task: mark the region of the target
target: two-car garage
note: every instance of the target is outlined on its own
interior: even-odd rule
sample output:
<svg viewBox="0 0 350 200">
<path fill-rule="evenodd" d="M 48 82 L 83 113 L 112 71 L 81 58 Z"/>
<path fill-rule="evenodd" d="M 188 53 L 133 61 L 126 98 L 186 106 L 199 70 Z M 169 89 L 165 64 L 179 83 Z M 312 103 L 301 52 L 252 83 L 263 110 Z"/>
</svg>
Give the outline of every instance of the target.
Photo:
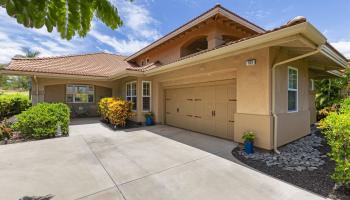
<svg viewBox="0 0 350 200">
<path fill-rule="evenodd" d="M 235 80 L 230 80 L 228 81 L 221 81 L 190 85 L 182 86 L 168 89 L 165 91 L 166 119 L 166 123 L 169 125 L 207 134 L 227 139 L 233 140 L 234 128 L 234 115 L 236 111 L 236 100 Z"/>
</svg>

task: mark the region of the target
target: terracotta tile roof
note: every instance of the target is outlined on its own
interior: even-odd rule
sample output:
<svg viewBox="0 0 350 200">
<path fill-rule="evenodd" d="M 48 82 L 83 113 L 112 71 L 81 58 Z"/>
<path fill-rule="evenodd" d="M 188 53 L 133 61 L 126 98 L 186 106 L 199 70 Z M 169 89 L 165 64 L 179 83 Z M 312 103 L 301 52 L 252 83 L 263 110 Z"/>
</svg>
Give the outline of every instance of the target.
<svg viewBox="0 0 350 200">
<path fill-rule="evenodd" d="M 136 67 L 134 65 L 124 60 L 125 58 L 124 56 L 105 53 L 95 53 L 91 54 L 78 55 L 62 56 L 55 57 L 33 58 L 13 58 L 10 64 L 5 68 L 6 70 L 28 72 L 51 73 L 55 74 L 78 75 L 84 76 L 107 77 L 116 74 L 130 68 L 131 69 Z"/>
</svg>

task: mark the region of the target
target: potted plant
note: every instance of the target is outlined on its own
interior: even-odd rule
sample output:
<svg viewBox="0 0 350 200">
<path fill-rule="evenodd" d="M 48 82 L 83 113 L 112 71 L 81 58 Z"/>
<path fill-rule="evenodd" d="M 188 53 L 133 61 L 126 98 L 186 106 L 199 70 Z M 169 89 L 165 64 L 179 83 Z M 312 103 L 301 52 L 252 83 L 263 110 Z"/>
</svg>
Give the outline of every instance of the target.
<svg viewBox="0 0 350 200">
<path fill-rule="evenodd" d="M 245 151 L 247 154 L 251 154 L 255 152 L 254 151 L 253 145 L 255 137 L 255 133 L 252 131 L 247 131 L 243 134 L 242 138 L 244 141 L 244 147 Z"/>
<path fill-rule="evenodd" d="M 148 127 L 149 126 L 154 124 L 154 119 L 153 121 L 154 117 L 154 114 L 151 112 L 147 112 L 149 113 L 145 113 L 144 117 L 145 115 L 145 123 Z"/>
</svg>

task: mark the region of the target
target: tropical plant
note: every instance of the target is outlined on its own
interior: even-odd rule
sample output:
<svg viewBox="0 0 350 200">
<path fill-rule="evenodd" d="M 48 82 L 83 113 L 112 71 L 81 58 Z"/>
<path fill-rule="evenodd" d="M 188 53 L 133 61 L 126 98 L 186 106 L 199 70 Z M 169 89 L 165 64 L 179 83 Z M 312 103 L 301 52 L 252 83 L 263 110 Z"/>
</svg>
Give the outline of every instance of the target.
<svg viewBox="0 0 350 200">
<path fill-rule="evenodd" d="M 125 127 L 127 119 L 133 116 L 133 114 L 131 110 L 132 103 L 121 99 L 119 98 L 110 97 L 106 98 L 102 98 L 99 102 L 99 111 L 102 117 L 107 121 L 113 125 L 118 126 Z"/>
<path fill-rule="evenodd" d="M 148 112 L 144 114 L 144 117 L 147 118 L 152 118 L 153 120 L 154 114 L 152 112 Z"/>
<path fill-rule="evenodd" d="M 320 127 L 326 138 L 328 143 L 331 147 L 331 151 L 328 155 L 331 159 L 335 161 L 336 165 L 335 170 L 332 176 L 333 180 L 340 185 L 350 187 L 350 99 L 345 99 L 341 104 L 338 112 L 334 112 L 330 113 L 327 117 L 320 121 L 319 127 Z"/>
<path fill-rule="evenodd" d="M 30 138 L 39 139 L 44 138 L 55 137 L 59 125 L 61 127 L 62 135 L 68 135 L 68 128 L 70 121 L 70 111 L 69 107 L 65 104 L 61 103 L 41 103 L 36 105 L 16 116 L 18 120 L 12 127 L 15 130 L 20 131 L 23 136 Z"/>
<path fill-rule="evenodd" d="M 48 32 L 52 32 L 54 27 L 59 32 L 62 38 L 70 40 L 76 33 L 81 37 L 84 37 L 89 31 L 91 27 L 91 22 L 94 16 L 101 20 L 105 24 L 112 29 L 116 29 L 122 25 L 122 21 L 118 14 L 118 9 L 107 0 L 29 0 L 0 0 L 0 6 L 6 8 L 8 15 L 17 19 L 17 23 L 24 25 L 26 27 L 39 29 L 45 26 Z"/>
<path fill-rule="evenodd" d="M 320 110 L 326 107 L 332 106 L 332 105 L 340 102 L 344 97 L 343 93 L 342 95 L 342 90 L 349 90 L 350 70 L 348 69 L 344 71 L 344 76 L 342 77 L 326 79 L 318 80 L 315 81 L 316 97 L 315 101 L 317 110 Z"/>
<path fill-rule="evenodd" d="M 242 137 L 242 138 L 244 141 L 245 142 L 253 142 L 255 139 L 255 133 L 252 131 L 246 131 L 246 133 L 245 131 Z"/>
</svg>

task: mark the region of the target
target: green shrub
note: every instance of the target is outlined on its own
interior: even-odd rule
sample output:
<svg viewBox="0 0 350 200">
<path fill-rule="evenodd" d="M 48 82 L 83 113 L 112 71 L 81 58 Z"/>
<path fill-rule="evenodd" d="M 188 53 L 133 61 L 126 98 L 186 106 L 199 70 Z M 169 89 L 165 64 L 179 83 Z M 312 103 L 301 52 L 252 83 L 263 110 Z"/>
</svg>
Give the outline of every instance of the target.
<svg viewBox="0 0 350 200">
<path fill-rule="evenodd" d="M 247 131 L 243 134 L 242 138 L 244 141 L 245 142 L 253 142 L 255 139 L 255 133 L 252 131 Z"/>
<path fill-rule="evenodd" d="M 61 103 L 41 103 L 35 106 L 34 106 L 18 115 L 17 114 L 18 121 L 13 126 L 14 129 L 20 131 L 23 136 L 31 138 L 39 139 L 53 137 L 55 136 L 57 130 L 58 124 L 61 126 L 62 135 L 68 135 L 68 128 L 70 120 L 70 111 L 69 107 L 65 104 Z"/>
<path fill-rule="evenodd" d="M 3 94 L 1 95 L 0 96 L 0 119 L 18 114 L 27 109 L 31 106 L 31 104 L 28 96 L 21 94 Z"/>
<path fill-rule="evenodd" d="M 124 127 L 126 124 L 126 120 L 131 117 L 133 116 L 131 109 L 132 103 L 121 99 L 119 98 L 115 98 L 112 97 L 108 98 L 102 98 L 99 102 L 98 107 L 99 105 L 99 111 L 102 117 L 106 120 L 113 125 L 118 126 Z"/>
<path fill-rule="evenodd" d="M 321 121 L 319 126 L 326 137 L 327 141 L 331 148 L 331 152 L 328 154 L 330 158 L 336 162 L 335 172 L 332 176 L 333 180 L 339 184 L 350 188 L 350 99 L 346 99 L 341 103 L 339 111 L 330 113 L 327 117 L 322 120 Z"/>
</svg>

